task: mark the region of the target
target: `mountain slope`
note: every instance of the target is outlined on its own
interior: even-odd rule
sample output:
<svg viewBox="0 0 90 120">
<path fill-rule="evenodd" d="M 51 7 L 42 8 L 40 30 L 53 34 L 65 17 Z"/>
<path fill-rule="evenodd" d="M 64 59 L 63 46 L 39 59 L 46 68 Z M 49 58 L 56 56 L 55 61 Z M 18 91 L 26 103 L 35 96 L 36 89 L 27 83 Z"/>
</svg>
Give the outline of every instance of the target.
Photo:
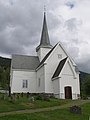
<svg viewBox="0 0 90 120">
<path fill-rule="evenodd" d="M 3 67 L 10 67 L 11 61 L 11 59 L 7 58 L 0 57 L 0 66 Z"/>
<path fill-rule="evenodd" d="M 11 59 L 7 58 L 0 57 L 0 89 L 5 88 L 3 89 L 8 89 L 10 80 L 10 69 Z"/>
</svg>

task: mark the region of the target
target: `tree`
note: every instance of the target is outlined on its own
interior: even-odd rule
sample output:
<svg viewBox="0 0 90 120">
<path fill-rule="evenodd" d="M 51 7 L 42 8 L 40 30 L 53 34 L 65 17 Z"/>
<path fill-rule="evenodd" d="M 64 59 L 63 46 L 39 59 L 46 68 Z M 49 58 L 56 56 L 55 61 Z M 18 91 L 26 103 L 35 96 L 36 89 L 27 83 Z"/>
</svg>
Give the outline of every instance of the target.
<svg viewBox="0 0 90 120">
<path fill-rule="evenodd" d="M 9 67 L 5 68 L 7 67 L 1 67 L 0 70 L 0 86 L 5 89 L 8 89 L 9 87 L 10 75 L 10 68 Z"/>
<path fill-rule="evenodd" d="M 89 96 L 90 94 L 90 77 L 87 76 L 85 80 L 84 87 L 85 94 Z"/>
</svg>

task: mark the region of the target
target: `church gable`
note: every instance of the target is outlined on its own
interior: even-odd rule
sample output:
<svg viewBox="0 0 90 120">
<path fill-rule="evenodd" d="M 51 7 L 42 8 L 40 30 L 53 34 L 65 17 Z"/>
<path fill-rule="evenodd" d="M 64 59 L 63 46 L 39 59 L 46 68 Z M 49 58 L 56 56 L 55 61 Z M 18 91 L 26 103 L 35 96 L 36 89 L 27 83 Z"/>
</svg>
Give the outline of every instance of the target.
<svg viewBox="0 0 90 120">
<path fill-rule="evenodd" d="M 55 48 L 50 55 L 47 60 L 47 61 L 53 59 L 51 60 L 55 60 L 52 58 L 54 58 L 59 61 L 60 61 L 66 57 L 67 57 L 66 53 L 64 52 L 60 45 L 60 43 L 56 44 L 56 47 Z"/>
<path fill-rule="evenodd" d="M 41 66 L 42 64 L 47 63 L 48 63 L 48 62 L 53 60 L 54 61 L 55 59 L 56 63 L 58 61 L 59 62 L 66 57 L 67 57 L 66 53 L 64 52 L 62 48 L 61 48 L 59 43 L 57 43 L 47 54 L 40 63 L 38 67 L 37 68 Z"/>
<path fill-rule="evenodd" d="M 52 49 L 49 53 L 51 53 L 45 56 L 46 58 L 43 62 L 45 63 L 49 63 L 48 62 L 53 60 L 55 63 L 57 60 L 58 63 L 62 60 L 67 57 L 69 58 L 73 66 L 77 66 L 76 65 L 75 63 L 71 57 L 67 52 L 61 43 L 62 42 L 58 42 Z M 46 57 L 46 56 L 47 56 L 48 57 Z"/>
<path fill-rule="evenodd" d="M 76 73 L 73 66 L 72 65 L 72 64 L 69 59 L 68 59 L 65 65 L 63 70 L 62 71 L 62 75 L 69 75 L 74 77 L 75 78 L 76 77 Z"/>
<path fill-rule="evenodd" d="M 52 52 L 55 48 L 57 44 L 47 53 L 47 54 L 40 63 L 37 68 L 41 66 L 48 58 Z"/>
<path fill-rule="evenodd" d="M 63 67 L 64 67 L 65 61 L 66 63 L 67 58 L 66 58 L 62 60 L 61 60 L 55 72 L 52 77 L 52 79 L 58 77 L 60 73 L 61 72 Z"/>
<path fill-rule="evenodd" d="M 52 78 L 53 79 L 60 77 L 63 75 L 67 76 L 65 75 L 69 76 L 67 75 L 72 76 L 75 78 L 76 78 L 76 73 L 73 67 L 71 62 L 70 62 L 69 58 L 64 58 L 66 59 L 61 60 L 53 75 Z"/>
</svg>

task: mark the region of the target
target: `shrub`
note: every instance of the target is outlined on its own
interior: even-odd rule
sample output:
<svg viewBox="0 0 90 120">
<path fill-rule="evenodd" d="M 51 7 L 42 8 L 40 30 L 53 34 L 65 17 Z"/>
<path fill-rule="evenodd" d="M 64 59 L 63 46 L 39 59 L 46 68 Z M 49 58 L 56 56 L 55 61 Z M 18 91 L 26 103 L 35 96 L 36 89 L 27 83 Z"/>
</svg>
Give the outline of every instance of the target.
<svg viewBox="0 0 90 120">
<path fill-rule="evenodd" d="M 43 97 L 41 95 L 37 95 L 39 96 L 36 96 L 36 100 L 43 100 Z"/>
<path fill-rule="evenodd" d="M 82 94 L 82 99 L 86 100 L 87 98 L 88 100 L 87 95 L 83 94 Z"/>
</svg>

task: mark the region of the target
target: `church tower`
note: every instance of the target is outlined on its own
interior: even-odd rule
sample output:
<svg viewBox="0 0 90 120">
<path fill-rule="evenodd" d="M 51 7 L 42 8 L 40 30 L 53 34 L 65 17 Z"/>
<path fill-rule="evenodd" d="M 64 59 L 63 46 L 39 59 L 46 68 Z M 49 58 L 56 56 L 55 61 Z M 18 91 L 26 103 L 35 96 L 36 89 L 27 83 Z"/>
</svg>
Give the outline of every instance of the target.
<svg viewBox="0 0 90 120">
<path fill-rule="evenodd" d="M 41 63 L 42 60 L 46 55 L 52 48 L 52 44 L 51 46 L 48 33 L 48 31 L 46 19 L 46 14 L 44 10 L 44 16 L 43 25 L 41 37 L 40 43 L 38 47 L 36 48 L 37 56 L 38 56 Z"/>
</svg>

